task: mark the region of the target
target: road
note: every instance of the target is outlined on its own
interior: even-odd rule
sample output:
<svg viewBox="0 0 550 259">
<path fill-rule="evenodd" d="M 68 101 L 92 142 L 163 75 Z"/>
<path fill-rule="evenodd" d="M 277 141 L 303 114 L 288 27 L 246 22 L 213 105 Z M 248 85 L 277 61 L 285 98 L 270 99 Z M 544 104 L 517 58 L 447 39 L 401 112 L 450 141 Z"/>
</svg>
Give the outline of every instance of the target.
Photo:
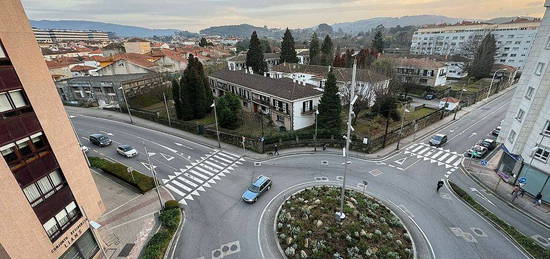
<svg viewBox="0 0 550 259">
<path fill-rule="evenodd" d="M 311 184 L 340 184 L 344 174 L 341 156 L 320 153 L 276 157 L 261 162 L 242 158 L 239 154 L 218 150 L 190 141 L 166 134 L 122 123 L 73 114 L 72 120 L 82 141 L 91 133 L 102 132 L 109 135 L 116 143 L 129 144 L 138 147 L 141 153 L 137 158 L 128 159 L 122 158 L 115 153 L 114 147 L 94 148 L 91 153 L 115 159 L 147 173 L 149 167 L 141 147 L 144 143 L 152 154 L 151 158 L 160 179 L 186 209 L 186 219 L 184 227 L 169 254 L 170 258 L 278 258 L 276 249 L 272 241 L 272 221 L 278 205 L 295 190 Z M 449 179 L 463 186 L 476 198 L 477 193 L 466 187 L 481 189 L 459 170 L 459 164 L 465 151 L 486 136 L 503 118 L 512 95 L 511 91 L 459 119 L 438 132 L 449 135 L 449 142 L 440 149 L 427 146 L 428 137 L 422 138 L 403 148 L 396 154 L 381 161 L 369 161 L 352 159 L 347 174 L 347 188 L 360 188 L 363 180 L 368 180 L 367 192 L 383 201 L 404 219 L 417 243 L 419 258 L 526 258 L 525 254 L 504 235 L 464 204 L 450 192 L 447 185 L 438 193 L 434 192 L 436 183 L 439 179 Z M 249 183 L 260 174 L 273 178 L 273 187 L 253 205 L 246 204 L 239 199 Z M 528 225 L 533 223 L 520 215 L 514 215 L 522 218 L 512 218 Z"/>
</svg>

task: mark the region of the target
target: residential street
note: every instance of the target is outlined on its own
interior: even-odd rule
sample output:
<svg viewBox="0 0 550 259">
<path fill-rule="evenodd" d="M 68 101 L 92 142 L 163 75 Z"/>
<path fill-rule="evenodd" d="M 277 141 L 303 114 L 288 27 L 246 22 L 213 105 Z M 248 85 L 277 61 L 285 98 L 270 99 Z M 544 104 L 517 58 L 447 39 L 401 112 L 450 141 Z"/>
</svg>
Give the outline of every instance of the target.
<svg viewBox="0 0 550 259">
<path fill-rule="evenodd" d="M 276 209 L 288 195 L 305 186 L 315 184 L 340 184 L 344 174 L 341 156 L 329 153 L 286 155 L 261 161 L 251 157 L 241 158 L 234 147 L 229 151 L 221 151 L 193 141 L 129 124 L 72 113 L 72 119 L 83 144 L 88 145 L 87 136 L 93 133 L 104 133 L 113 139 L 113 146 L 100 148 L 92 147 L 88 154 L 103 156 L 124 163 L 145 173 L 150 173 L 143 149 L 144 142 L 151 154 L 152 162 L 161 181 L 182 205 L 186 213 L 185 225 L 169 254 L 170 258 L 228 258 L 278 258 L 278 251 L 272 240 L 272 222 Z M 382 200 L 402 217 L 415 238 L 417 252 L 420 258 L 523 258 L 528 257 L 505 236 L 454 196 L 446 186 L 439 193 L 435 192 L 436 182 L 441 178 L 452 180 L 469 192 L 474 198 L 489 197 L 488 208 L 521 225 L 525 225 L 525 233 L 531 235 L 550 236 L 547 229 L 536 226 L 527 218 L 504 205 L 495 198 L 478 192 L 483 189 L 470 179 L 459 169 L 465 150 L 490 135 L 490 131 L 500 123 L 512 94 L 509 92 L 491 101 L 438 131 L 449 136 L 449 142 L 440 148 L 427 146 L 429 137 L 420 138 L 397 153 L 382 160 L 371 161 L 352 159 L 345 182 L 348 187 L 363 190 L 362 180 L 368 181 L 367 193 Z M 254 204 L 246 204 L 241 199 L 241 195 L 251 181 L 259 175 L 269 176 L 273 181 L 273 188 Z M 129 144 L 137 148 L 140 153 L 136 158 L 124 158 L 116 153 L 115 148 L 117 144 Z"/>
</svg>

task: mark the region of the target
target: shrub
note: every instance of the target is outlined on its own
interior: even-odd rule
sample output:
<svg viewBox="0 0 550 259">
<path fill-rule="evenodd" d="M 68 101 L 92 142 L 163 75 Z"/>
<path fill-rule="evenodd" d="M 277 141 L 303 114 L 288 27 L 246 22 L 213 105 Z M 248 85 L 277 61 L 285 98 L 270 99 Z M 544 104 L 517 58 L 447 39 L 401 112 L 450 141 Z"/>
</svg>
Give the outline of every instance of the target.
<svg viewBox="0 0 550 259">
<path fill-rule="evenodd" d="M 132 173 L 129 173 L 126 166 L 122 164 L 110 161 L 102 158 L 94 157 L 89 157 L 89 160 L 92 167 L 98 168 L 105 172 L 115 176 L 120 179 L 136 187 L 143 193 L 147 192 L 155 187 L 154 181 L 152 177 L 143 174 L 135 170 L 132 171 Z"/>
<path fill-rule="evenodd" d="M 507 223 L 486 209 L 478 203 L 469 195 L 463 190 L 455 184 L 453 182 L 449 182 L 454 192 L 465 201 L 472 207 L 481 214 L 498 226 L 518 243 L 529 253 L 536 258 L 550 258 L 550 249 L 546 249 L 539 245 L 532 239 L 524 235 L 512 226 Z"/>
<path fill-rule="evenodd" d="M 181 214 L 179 208 L 171 208 L 167 209 L 165 208 L 160 214 L 159 219 L 161 223 L 161 229 L 150 239 L 146 245 L 143 250 L 142 258 L 149 259 L 158 259 L 163 258 L 166 251 L 169 245 L 171 240 L 177 229 L 181 220 Z"/>
<path fill-rule="evenodd" d="M 165 209 L 179 208 L 179 203 L 177 201 L 173 200 L 169 200 L 165 202 Z"/>
</svg>

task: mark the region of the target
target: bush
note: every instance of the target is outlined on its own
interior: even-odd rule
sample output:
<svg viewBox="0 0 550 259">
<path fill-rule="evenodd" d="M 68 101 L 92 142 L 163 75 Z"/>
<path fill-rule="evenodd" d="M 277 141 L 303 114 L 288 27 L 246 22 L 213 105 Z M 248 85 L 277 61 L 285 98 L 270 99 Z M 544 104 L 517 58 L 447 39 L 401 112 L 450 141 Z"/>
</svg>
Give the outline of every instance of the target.
<svg viewBox="0 0 550 259">
<path fill-rule="evenodd" d="M 179 208 L 179 203 L 177 201 L 173 200 L 169 200 L 167 201 L 166 201 L 164 205 L 165 205 L 165 209 Z"/>
<path fill-rule="evenodd" d="M 454 192 L 465 201 L 472 207 L 481 214 L 487 218 L 499 227 L 510 236 L 526 250 L 531 255 L 536 258 L 550 258 L 550 249 L 546 249 L 539 245 L 532 239 L 524 235 L 513 227 L 486 209 L 478 203 L 469 195 L 463 190 L 455 184 L 451 182 L 449 182 Z"/>
<path fill-rule="evenodd" d="M 163 258 L 166 251 L 178 227 L 181 220 L 181 214 L 179 208 L 165 208 L 160 214 L 159 219 L 161 223 L 161 229 L 150 239 L 146 245 L 143 250 L 142 258 L 151 259 L 158 259 Z M 168 201 L 167 204 L 170 202 L 171 205 L 173 205 L 171 201 Z"/>
<path fill-rule="evenodd" d="M 89 160 L 92 167 L 98 168 L 105 172 L 113 175 L 136 187 L 143 193 L 147 192 L 155 187 L 154 181 L 152 177 L 143 174 L 133 169 L 132 173 L 127 172 L 127 166 L 101 158 L 95 157 L 89 157 Z"/>
</svg>

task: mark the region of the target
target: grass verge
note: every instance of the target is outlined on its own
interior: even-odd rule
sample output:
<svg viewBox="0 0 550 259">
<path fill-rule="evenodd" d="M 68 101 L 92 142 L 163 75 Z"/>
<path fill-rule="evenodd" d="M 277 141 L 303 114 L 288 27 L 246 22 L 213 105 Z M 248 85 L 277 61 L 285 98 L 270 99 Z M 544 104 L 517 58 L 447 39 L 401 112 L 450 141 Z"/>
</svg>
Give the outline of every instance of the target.
<svg viewBox="0 0 550 259">
<path fill-rule="evenodd" d="M 177 202 L 172 200 L 165 203 L 165 209 L 161 211 L 159 218 L 161 225 L 160 230 L 154 235 L 153 235 L 144 248 L 141 258 L 148 259 L 159 259 L 163 258 L 173 237 L 177 230 L 181 220 L 181 213 Z"/>
<path fill-rule="evenodd" d="M 455 184 L 449 181 L 449 183 L 455 193 L 462 199 L 472 207 L 479 213 L 490 220 L 494 224 L 504 231 L 526 250 L 531 255 L 536 258 L 550 258 L 550 249 L 546 249 L 541 246 L 537 243 L 533 239 L 529 237 L 524 235 L 513 227 L 486 209 L 478 203 L 470 196 L 463 190 Z"/>
<path fill-rule="evenodd" d="M 98 168 L 105 172 L 115 176 L 120 179 L 136 187 L 143 193 L 147 192 L 155 187 L 154 181 L 152 177 L 143 174 L 135 170 L 128 172 L 128 167 L 122 164 L 110 161 L 106 159 L 95 157 L 89 157 L 89 160 L 92 167 Z"/>
</svg>

